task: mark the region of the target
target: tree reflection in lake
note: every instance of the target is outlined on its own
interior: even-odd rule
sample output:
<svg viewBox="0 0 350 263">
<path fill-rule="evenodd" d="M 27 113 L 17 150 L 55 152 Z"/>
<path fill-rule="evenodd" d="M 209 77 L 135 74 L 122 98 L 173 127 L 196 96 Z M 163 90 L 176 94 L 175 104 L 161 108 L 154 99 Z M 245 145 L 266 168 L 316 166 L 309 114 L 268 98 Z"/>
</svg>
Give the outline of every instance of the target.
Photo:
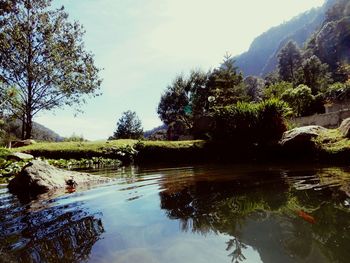
<svg viewBox="0 0 350 263">
<path fill-rule="evenodd" d="M 349 180 L 333 182 L 338 175 L 335 170 L 304 170 L 302 174 L 285 171 L 273 172 L 269 171 L 268 176 L 261 173 L 257 174 L 246 173 L 237 179 L 227 176 L 218 176 L 214 174 L 205 176 L 198 176 L 199 171 L 193 172 L 197 175 L 190 176 L 186 184 L 182 183 L 181 190 L 171 177 L 164 181 L 160 195 L 161 203 L 161 208 L 166 210 L 167 217 L 180 220 L 182 231 L 190 231 L 204 235 L 210 233 L 225 234 L 232 237 L 227 243 L 227 250 L 233 262 L 245 262 L 245 250 L 247 246 L 251 246 L 258 251 L 263 262 L 346 262 L 350 257 L 347 247 L 350 242 L 350 211 L 342 205 L 347 198 L 344 192 L 339 190 L 345 188 L 343 183 L 348 184 Z M 330 173 L 332 177 L 332 184 L 327 178 Z M 301 183 L 304 187 L 300 190 Z M 211 179 L 215 176 L 215 180 Z"/>
<path fill-rule="evenodd" d="M 19 202 L 9 195 L 8 198 L 1 198 L 0 203 L 0 246 L 2 249 L 0 253 L 0 258 L 9 262 L 79 262 L 87 260 L 91 252 L 92 247 L 104 231 L 102 222 L 98 215 L 89 214 L 84 208 L 82 202 L 76 202 L 65 205 L 60 205 L 55 203 L 55 199 L 51 200 L 40 200 L 24 205 L 20 205 Z"/>
</svg>

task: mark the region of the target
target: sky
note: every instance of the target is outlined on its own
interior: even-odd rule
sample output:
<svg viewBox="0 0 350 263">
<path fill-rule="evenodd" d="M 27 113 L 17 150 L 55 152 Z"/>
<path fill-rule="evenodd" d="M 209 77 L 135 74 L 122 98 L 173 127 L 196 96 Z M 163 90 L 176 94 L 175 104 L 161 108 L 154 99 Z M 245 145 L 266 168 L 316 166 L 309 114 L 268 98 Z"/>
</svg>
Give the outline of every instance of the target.
<svg viewBox="0 0 350 263">
<path fill-rule="evenodd" d="M 64 6 L 70 21 L 77 20 L 83 25 L 86 31 L 84 38 L 86 49 L 94 54 L 96 65 L 102 69 L 100 75 L 103 80 L 101 88 L 102 96 L 90 99 L 82 108 L 84 112 L 76 115 L 74 111 L 68 108 L 47 112 L 41 112 L 34 120 L 48 127 L 62 136 L 80 135 L 89 140 L 107 139 L 115 131 L 117 122 L 124 111 L 130 110 L 135 111 L 141 120 L 145 131 L 162 124 L 156 111 L 161 94 L 178 74 L 186 74 L 192 69 L 201 69 L 205 71 L 217 67 L 222 61 L 225 54 L 237 55 L 247 50 L 254 38 L 272 27 L 280 24 L 305 11 L 323 4 L 325 0 L 181 0 L 53 0 L 53 6 Z"/>
</svg>

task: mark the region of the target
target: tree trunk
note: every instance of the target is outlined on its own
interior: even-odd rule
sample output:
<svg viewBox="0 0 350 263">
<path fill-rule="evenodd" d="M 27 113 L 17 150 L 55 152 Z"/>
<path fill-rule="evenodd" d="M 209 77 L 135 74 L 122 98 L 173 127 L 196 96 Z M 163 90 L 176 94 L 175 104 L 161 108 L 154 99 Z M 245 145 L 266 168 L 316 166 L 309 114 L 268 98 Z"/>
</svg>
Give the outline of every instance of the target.
<svg viewBox="0 0 350 263">
<path fill-rule="evenodd" d="M 26 115 L 25 130 L 25 139 L 31 139 L 32 135 L 32 130 L 33 124 L 32 120 L 31 111 L 29 113 L 28 111 Z"/>
<path fill-rule="evenodd" d="M 26 124 L 25 119 L 25 114 L 23 114 L 22 117 L 22 124 L 21 139 L 24 140 L 25 138 L 25 128 Z"/>
</svg>

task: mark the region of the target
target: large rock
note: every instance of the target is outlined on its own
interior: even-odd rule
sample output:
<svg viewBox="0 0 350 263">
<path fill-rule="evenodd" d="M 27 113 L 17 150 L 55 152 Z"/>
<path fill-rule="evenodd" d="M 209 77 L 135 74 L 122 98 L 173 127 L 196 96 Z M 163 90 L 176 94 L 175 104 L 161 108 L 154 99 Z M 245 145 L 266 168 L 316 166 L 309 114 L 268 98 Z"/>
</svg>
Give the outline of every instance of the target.
<svg viewBox="0 0 350 263">
<path fill-rule="evenodd" d="M 344 119 L 338 129 L 339 129 L 339 130 L 342 134 L 344 137 L 349 138 L 350 138 L 350 118 L 346 118 L 348 119 Z"/>
<path fill-rule="evenodd" d="M 56 168 L 50 165 L 46 162 L 38 160 L 34 160 L 23 168 L 22 171 L 11 180 L 8 186 L 10 192 L 15 194 L 24 195 L 28 194 L 35 195 L 45 193 L 53 190 L 62 189 L 74 189 L 77 187 L 106 182 L 110 180 L 109 178 L 105 178 L 98 176 L 85 173 L 74 172 Z"/>
<path fill-rule="evenodd" d="M 307 126 L 295 128 L 284 133 L 281 140 L 280 139 L 280 144 L 285 147 L 289 147 L 296 148 L 308 146 L 314 146 L 312 139 L 318 137 L 321 132 L 327 130 L 326 128 L 320 126 L 312 125 L 311 126 Z"/>
<path fill-rule="evenodd" d="M 12 154 L 8 155 L 7 159 L 9 160 L 20 161 L 26 161 L 34 159 L 34 156 L 29 154 L 17 152 L 13 153 L 10 153 Z"/>
</svg>

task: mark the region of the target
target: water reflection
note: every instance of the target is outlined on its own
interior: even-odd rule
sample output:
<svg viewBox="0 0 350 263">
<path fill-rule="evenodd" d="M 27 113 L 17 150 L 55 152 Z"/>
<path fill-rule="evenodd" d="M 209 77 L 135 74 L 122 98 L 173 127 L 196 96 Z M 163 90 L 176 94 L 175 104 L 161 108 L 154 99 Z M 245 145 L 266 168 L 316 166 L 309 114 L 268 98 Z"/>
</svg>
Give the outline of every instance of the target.
<svg viewBox="0 0 350 263">
<path fill-rule="evenodd" d="M 228 255 L 233 262 L 245 262 L 245 249 L 250 246 L 257 250 L 263 262 L 346 262 L 350 257 L 347 247 L 350 241 L 350 218 L 349 209 L 344 206 L 344 201 L 348 200 L 345 190 L 349 184 L 349 174 L 339 169 L 320 169 L 322 170 L 294 171 L 283 170 L 279 171 L 270 171 L 266 174 L 242 172 L 240 180 L 232 180 L 229 175 L 225 176 L 206 173 L 206 176 L 198 176 L 198 171 L 184 183 L 178 185 L 171 177 L 163 182 L 163 190 L 160 194 L 161 208 L 165 210 L 168 217 L 181 221 L 181 230 L 185 232 L 189 231 L 205 235 L 209 233 L 224 234 L 231 236 L 227 243 Z"/>
<path fill-rule="evenodd" d="M 75 202 L 63 205 L 59 205 L 55 199 L 47 199 L 35 201 L 26 205 L 21 205 L 18 201 L 8 194 L 8 197 L 2 197 L 0 201 L 0 257 L 1 261 L 10 262 L 79 262 L 87 260 L 93 246 L 104 230 L 100 216 L 91 214 L 85 209 L 82 202 Z"/>
<path fill-rule="evenodd" d="M 234 263 L 247 262 L 263 262 L 267 263 L 282 262 L 347 262 L 350 257 L 348 246 L 350 242 L 350 171 L 339 169 L 328 169 L 249 167 L 222 167 L 204 166 L 202 167 L 185 167 L 173 169 L 126 169 L 97 171 L 97 173 L 119 178 L 109 184 L 63 196 L 49 194 L 29 203 L 22 203 L 15 197 L 0 189 L 0 262 L 164 262 L 174 263 L 181 262 L 230 262 Z"/>
</svg>

